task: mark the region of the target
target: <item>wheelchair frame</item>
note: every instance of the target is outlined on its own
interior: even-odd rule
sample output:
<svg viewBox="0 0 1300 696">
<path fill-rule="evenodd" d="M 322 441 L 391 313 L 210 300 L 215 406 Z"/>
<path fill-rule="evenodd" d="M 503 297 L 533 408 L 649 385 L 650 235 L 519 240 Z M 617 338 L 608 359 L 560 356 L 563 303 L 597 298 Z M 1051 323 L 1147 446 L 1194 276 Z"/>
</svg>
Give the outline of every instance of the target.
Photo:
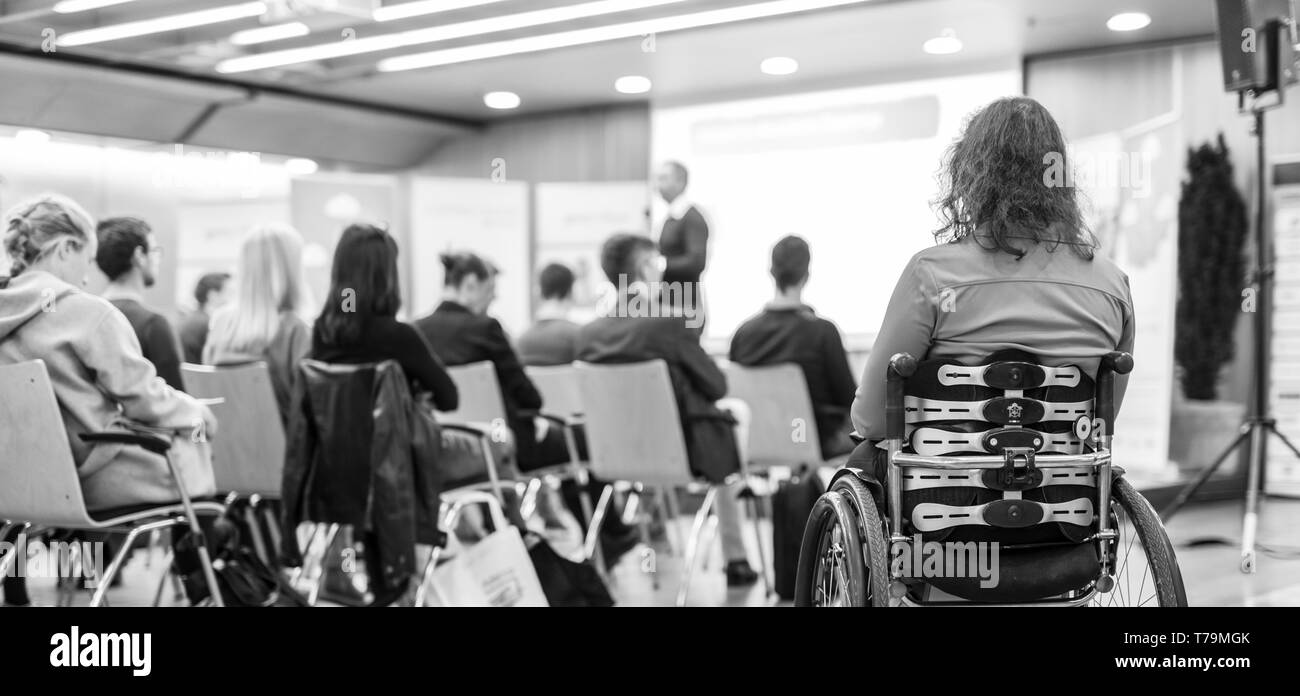
<svg viewBox="0 0 1300 696">
<path fill-rule="evenodd" d="M 1084 542 L 1095 541 L 1098 545 L 1100 567 L 1097 580 L 1089 592 L 1080 597 L 1066 600 L 1039 600 L 1001 605 L 1006 606 L 1079 606 L 1087 603 L 1099 592 L 1109 592 L 1114 584 L 1107 545 L 1118 538 L 1118 530 L 1110 528 L 1110 516 L 1112 472 L 1111 445 L 1113 434 L 1110 425 L 1114 420 L 1114 374 L 1126 374 L 1134 368 L 1131 354 L 1116 351 L 1103 356 L 1095 381 L 1094 410 L 1094 452 L 1075 455 L 1052 454 L 1044 458 L 1039 465 L 1034 448 L 1005 448 L 1002 455 L 946 456 L 927 456 L 902 452 L 905 434 L 905 380 L 914 374 L 918 365 L 917 360 L 906 352 L 892 355 L 889 364 L 885 405 L 888 460 L 886 490 L 889 507 L 889 544 L 911 541 L 902 532 L 902 468 L 918 467 L 951 470 L 979 470 L 1029 468 L 1047 469 L 1089 467 L 1096 471 L 1098 493 L 1097 532 Z M 966 602 L 918 602 L 895 590 L 902 588 L 902 577 L 890 563 L 890 594 L 907 606 L 931 606 L 947 604 L 972 604 L 980 606 L 999 606 L 998 603 Z"/>
</svg>

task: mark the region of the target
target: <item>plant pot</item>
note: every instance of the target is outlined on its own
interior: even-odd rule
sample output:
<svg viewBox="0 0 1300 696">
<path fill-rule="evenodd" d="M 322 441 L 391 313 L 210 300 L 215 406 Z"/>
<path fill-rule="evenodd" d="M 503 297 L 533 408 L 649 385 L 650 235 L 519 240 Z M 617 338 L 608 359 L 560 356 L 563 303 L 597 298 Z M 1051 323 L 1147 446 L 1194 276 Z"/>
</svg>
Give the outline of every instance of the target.
<svg viewBox="0 0 1300 696">
<path fill-rule="evenodd" d="M 1171 415 L 1170 459 L 1176 462 L 1181 475 L 1185 477 L 1192 477 L 1211 463 L 1237 436 L 1247 407 L 1240 403 L 1216 400 L 1210 401 L 1178 400 L 1173 403 Z M 1216 475 L 1231 475 L 1237 471 L 1239 464 L 1239 453 L 1235 452 L 1220 467 Z"/>
</svg>

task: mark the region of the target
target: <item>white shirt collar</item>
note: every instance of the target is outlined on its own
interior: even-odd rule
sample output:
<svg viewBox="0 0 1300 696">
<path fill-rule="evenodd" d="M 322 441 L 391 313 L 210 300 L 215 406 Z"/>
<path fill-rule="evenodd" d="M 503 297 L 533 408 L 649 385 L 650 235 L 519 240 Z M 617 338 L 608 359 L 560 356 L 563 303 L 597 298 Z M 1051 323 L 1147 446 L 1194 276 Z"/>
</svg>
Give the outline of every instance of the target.
<svg viewBox="0 0 1300 696">
<path fill-rule="evenodd" d="M 668 215 L 673 218 L 681 220 L 693 205 L 691 201 L 684 195 L 681 195 L 668 204 Z"/>
</svg>

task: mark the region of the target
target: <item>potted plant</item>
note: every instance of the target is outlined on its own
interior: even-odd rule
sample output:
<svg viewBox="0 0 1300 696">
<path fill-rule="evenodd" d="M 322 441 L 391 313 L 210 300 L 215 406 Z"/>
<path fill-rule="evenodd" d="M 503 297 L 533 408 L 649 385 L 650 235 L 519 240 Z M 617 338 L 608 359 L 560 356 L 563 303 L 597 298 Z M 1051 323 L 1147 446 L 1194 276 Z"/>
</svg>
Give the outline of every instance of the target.
<svg viewBox="0 0 1300 696">
<path fill-rule="evenodd" d="M 1187 179 L 1182 183 L 1178 215 L 1178 285 L 1174 350 L 1183 399 L 1175 401 L 1172 417 L 1170 456 L 1185 470 L 1197 470 L 1207 465 L 1233 440 L 1244 416 L 1244 404 L 1219 400 L 1222 367 L 1234 357 L 1236 321 L 1244 309 L 1254 309 L 1247 303 L 1243 252 L 1248 229 L 1246 203 L 1235 185 L 1230 155 L 1220 132 L 1215 144 L 1206 143 L 1188 153 Z M 1225 462 L 1224 471 L 1229 471 L 1234 462 Z"/>
</svg>

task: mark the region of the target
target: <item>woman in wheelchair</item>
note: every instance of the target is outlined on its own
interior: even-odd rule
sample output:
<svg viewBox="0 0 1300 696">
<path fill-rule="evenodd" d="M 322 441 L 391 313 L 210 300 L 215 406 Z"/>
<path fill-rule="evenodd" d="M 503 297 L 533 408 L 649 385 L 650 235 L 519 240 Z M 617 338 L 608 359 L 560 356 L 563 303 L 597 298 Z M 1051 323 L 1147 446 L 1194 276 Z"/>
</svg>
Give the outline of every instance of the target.
<svg viewBox="0 0 1300 696">
<path fill-rule="evenodd" d="M 975 113 L 947 153 L 941 175 L 939 244 L 916 253 L 900 274 L 852 406 L 853 426 L 862 442 L 809 517 L 801 554 L 796 603 L 807 605 L 874 605 L 968 603 L 1179 605 L 1186 600 L 1172 548 L 1150 506 L 1110 463 L 1110 439 L 1132 361 L 1134 318 L 1127 276 L 1098 252 L 1098 242 L 1086 228 L 1074 187 L 1050 185 L 1045 169 L 1066 156 L 1066 143 L 1053 117 L 1032 98 L 1004 98 Z M 997 578 L 977 577 L 957 558 L 964 553 L 991 553 Z"/>
</svg>

